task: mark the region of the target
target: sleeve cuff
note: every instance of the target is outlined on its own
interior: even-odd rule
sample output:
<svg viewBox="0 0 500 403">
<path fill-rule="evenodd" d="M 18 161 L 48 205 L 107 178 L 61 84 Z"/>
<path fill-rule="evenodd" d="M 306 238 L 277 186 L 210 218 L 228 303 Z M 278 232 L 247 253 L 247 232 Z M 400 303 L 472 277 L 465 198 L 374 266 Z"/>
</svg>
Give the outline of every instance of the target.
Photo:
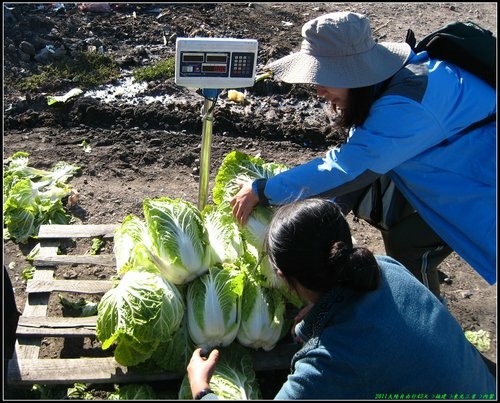
<svg viewBox="0 0 500 403">
<path fill-rule="evenodd" d="M 266 207 L 270 205 L 268 199 L 265 195 L 264 191 L 267 181 L 267 179 L 262 178 L 260 179 L 256 179 L 252 184 L 252 189 L 257 195 L 259 200 L 259 204 L 262 206 Z"/>
</svg>

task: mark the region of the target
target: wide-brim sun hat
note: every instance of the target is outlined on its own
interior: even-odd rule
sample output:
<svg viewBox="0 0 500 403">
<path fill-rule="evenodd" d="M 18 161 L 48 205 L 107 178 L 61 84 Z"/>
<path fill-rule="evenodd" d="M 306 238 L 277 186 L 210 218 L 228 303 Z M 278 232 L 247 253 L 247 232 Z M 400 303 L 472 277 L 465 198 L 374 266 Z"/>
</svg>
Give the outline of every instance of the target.
<svg viewBox="0 0 500 403">
<path fill-rule="evenodd" d="M 336 12 L 320 16 L 306 23 L 302 28 L 303 39 L 300 51 L 284 57 L 267 65 L 266 69 L 271 70 L 274 77 L 285 82 L 314 84 L 327 87 L 344 88 L 355 88 L 369 86 L 384 81 L 393 75 L 405 65 L 411 53 L 411 48 L 407 43 L 384 42 L 378 43 L 374 40 L 368 18 L 361 14 L 350 12 Z"/>
</svg>

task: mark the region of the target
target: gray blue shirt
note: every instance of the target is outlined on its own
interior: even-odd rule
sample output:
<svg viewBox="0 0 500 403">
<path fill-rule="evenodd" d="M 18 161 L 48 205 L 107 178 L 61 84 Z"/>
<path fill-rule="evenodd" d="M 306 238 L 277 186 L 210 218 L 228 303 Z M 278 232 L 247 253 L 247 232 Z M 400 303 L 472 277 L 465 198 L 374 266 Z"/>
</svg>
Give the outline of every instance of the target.
<svg viewBox="0 0 500 403">
<path fill-rule="evenodd" d="M 335 288 L 321 298 L 295 330 L 305 343 L 292 359 L 292 372 L 276 396 L 277 400 L 292 399 L 459 399 L 490 399 L 496 397 L 496 382 L 477 350 L 465 337 L 460 325 L 443 304 L 403 266 L 392 258 L 385 256 L 376 256 L 382 273 L 380 288 L 370 292 L 362 293 L 344 288 Z"/>
</svg>

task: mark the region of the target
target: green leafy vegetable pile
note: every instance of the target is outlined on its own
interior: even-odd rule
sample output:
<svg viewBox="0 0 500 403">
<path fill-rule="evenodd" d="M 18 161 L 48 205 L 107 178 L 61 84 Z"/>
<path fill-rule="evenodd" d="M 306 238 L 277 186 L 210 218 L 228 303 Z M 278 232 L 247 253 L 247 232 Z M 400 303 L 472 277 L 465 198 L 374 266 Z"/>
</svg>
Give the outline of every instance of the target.
<svg viewBox="0 0 500 403">
<path fill-rule="evenodd" d="M 213 380 L 213 389 L 226 398 L 238 399 L 257 398 L 259 394 L 254 375 L 249 349 L 272 350 L 289 329 L 291 322 L 285 319 L 286 303 L 301 307 L 302 301 L 273 272 L 263 251 L 264 236 L 273 213 L 272 207 L 257 207 L 243 227 L 233 218 L 229 201 L 239 189 L 238 181 L 270 177 L 286 169 L 284 165 L 267 162 L 234 150 L 226 156 L 217 174 L 213 191 L 214 204 L 207 205 L 201 210 L 186 200 L 163 197 L 143 200 L 143 218 L 129 214 L 116 230 L 114 238 L 114 251 L 119 279 L 116 286 L 105 294 L 98 306 L 97 336 L 105 349 L 115 346 L 114 355 L 117 362 L 127 366 L 135 365 L 145 369 L 161 369 L 184 374 L 194 347 L 201 347 L 206 351 L 216 348 L 227 349 L 229 364 L 224 361 L 226 353 L 222 352 Z M 236 364 L 229 360 L 235 353 L 237 357 Z"/>
<path fill-rule="evenodd" d="M 37 169 L 29 166 L 29 154 L 25 152 L 17 152 L 4 161 L 3 190 L 4 239 L 11 239 L 19 243 L 26 243 L 31 238 L 37 238 L 40 225 L 45 224 L 68 224 L 71 216 L 63 204 L 63 199 L 72 194 L 72 188 L 67 182 L 81 168 L 62 161 L 57 163 L 52 171 Z"/>
<path fill-rule="evenodd" d="M 11 239 L 20 243 L 26 243 L 30 237 L 36 238 L 41 224 L 68 224 L 71 216 L 63 205 L 63 199 L 71 194 L 73 188 L 66 182 L 81 168 L 62 161 L 58 162 L 52 171 L 33 168 L 28 165 L 29 159 L 29 153 L 19 151 L 3 162 L 3 209 L 4 239 Z"/>
</svg>

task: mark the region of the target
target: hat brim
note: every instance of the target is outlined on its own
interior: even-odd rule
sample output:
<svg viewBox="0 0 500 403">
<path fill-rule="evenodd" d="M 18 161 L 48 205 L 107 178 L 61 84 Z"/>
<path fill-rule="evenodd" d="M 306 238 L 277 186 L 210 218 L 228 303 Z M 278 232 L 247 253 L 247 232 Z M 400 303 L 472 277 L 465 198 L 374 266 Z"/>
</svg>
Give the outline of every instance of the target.
<svg viewBox="0 0 500 403">
<path fill-rule="evenodd" d="M 267 69 L 272 71 L 274 77 L 287 83 L 301 83 L 316 84 L 322 86 L 340 88 L 355 88 L 369 86 L 383 81 L 390 77 L 403 67 L 411 54 L 411 47 L 405 43 L 387 43 L 377 43 L 370 51 L 350 56 L 336 57 L 329 57 L 313 56 L 304 52 L 293 53 L 267 65 Z"/>
</svg>

